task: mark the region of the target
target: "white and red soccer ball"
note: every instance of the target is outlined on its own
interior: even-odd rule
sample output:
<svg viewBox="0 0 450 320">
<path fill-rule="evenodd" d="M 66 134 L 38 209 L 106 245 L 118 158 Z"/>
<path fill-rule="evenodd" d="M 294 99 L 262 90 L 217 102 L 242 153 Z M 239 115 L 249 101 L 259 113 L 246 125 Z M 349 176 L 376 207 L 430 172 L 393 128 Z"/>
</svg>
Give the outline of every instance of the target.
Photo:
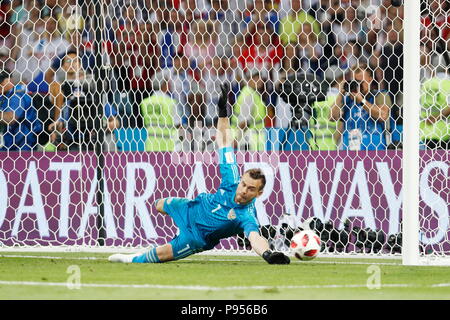
<svg viewBox="0 0 450 320">
<path fill-rule="evenodd" d="M 315 258 L 319 255 L 321 248 L 321 241 L 318 235 L 314 231 L 310 230 L 304 230 L 297 233 L 292 237 L 290 247 L 291 251 L 295 257 L 299 259 L 304 261 L 311 260 Z"/>
</svg>

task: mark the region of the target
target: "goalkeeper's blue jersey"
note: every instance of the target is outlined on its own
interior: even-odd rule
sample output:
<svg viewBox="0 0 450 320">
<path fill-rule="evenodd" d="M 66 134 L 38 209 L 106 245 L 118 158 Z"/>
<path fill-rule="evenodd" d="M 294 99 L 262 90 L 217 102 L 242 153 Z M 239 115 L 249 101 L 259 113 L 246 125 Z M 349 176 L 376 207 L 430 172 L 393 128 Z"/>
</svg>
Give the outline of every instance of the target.
<svg viewBox="0 0 450 320">
<path fill-rule="evenodd" d="M 237 204 L 234 200 L 240 177 L 234 151 L 231 147 L 219 149 L 219 165 L 222 180 L 218 190 L 213 194 L 201 193 L 195 199 L 191 201 L 189 218 L 193 232 L 203 240 L 206 244 L 203 249 L 207 250 L 213 248 L 222 239 L 239 234 L 243 232 L 247 238 L 252 231 L 259 232 L 259 225 L 256 216 L 255 199 L 246 205 Z"/>
</svg>

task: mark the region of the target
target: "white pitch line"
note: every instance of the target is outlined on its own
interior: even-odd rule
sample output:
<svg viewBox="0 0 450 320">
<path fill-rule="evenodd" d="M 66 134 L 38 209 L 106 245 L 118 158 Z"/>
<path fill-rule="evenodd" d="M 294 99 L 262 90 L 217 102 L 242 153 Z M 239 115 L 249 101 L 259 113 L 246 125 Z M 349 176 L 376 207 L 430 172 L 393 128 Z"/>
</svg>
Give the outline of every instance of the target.
<svg viewBox="0 0 450 320">
<path fill-rule="evenodd" d="M 0 258 L 24 258 L 43 259 L 47 259 L 66 260 L 105 260 L 105 258 L 93 257 L 71 257 L 51 256 L 43 256 L 23 255 L 16 255 L 2 254 L 4 255 L 0 255 Z"/>
<path fill-rule="evenodd" d="M 450 287 L 450 283 L 443 283 L 439 284 L 434 284 L 430 286 L 432 287 Z"/>
<path fill-rule="evenodd" d="M 125 288 L 148 289 L 188 290 L 199 291 L 228 291 L 251 290 L 269 290 L 278 289 L 282 290 L 289 289 L 331 289 L 354 288 L 367 288 L 367 285 L 342 285 L 338 284 L 322 285 L 304 285 L 296 286 L 292 285 L 286 286 L 230 286 L 226 287 L 208 286 L 200 286 L 194 285 L 190 286 L 172 285 L 144 284 L 103 284 L 87 283 L 85 284 L 81 283 L 79 287 L 90 288 Z M 74 284 L 63 282 L 44 282 L 22 281 L 0 281 L 0 285 L 11 286 L 46 286 L 67 287 Z M 407 284 L 386 284 L 384 285 L 380 285 L 381 288 L 389 288 L 424 287 L 420 286 Z"/>
<path fill-rule="evenodd" d="M 50 256 L 44 256 L 22 255 L 16 255 L 4 254 L 0 256 L 0 258 L 25 258 L 44 259 L 67 260 L 107 260 L 107 258 L 91 257 L 72 257 Z M 345 261 L 337 261 L 326 258 L 331 260 L 330 261 L 326 261 L 322 260 L 318 261 L 310 261 L 306 264 L 333 264 L 356 265 L 389 265 L 400 266 L 400 263 L 376 262 L 371 261 L 369 262 Z M 197 259 L 185 258 L 179 261 L 202 261 L 225 262 L 254 262 L 258 263 L 262 261 L 257 260 L 235 259 L 221 259 L 213 258 L 201 260 Z M 292 262 L 300 264 L 304 264 L 306 262 L 291 260 Z"/>
</svg>

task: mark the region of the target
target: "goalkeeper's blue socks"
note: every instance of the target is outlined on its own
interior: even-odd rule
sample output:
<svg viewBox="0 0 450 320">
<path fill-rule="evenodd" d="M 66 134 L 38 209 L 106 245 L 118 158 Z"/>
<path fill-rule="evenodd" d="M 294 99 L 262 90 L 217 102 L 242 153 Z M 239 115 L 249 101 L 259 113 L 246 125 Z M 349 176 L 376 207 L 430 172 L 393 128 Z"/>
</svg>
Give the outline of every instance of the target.
<svg viewBox="0 0 450 320">
<path fill-rule="evenodd" d="M 156 251 L 156 247 L 155 247 L 146 252 L 139 256 L 134 257 L 132 261 L 134 263 L 161 263 L 161 262 L 158 257 Z"/>
</svg>

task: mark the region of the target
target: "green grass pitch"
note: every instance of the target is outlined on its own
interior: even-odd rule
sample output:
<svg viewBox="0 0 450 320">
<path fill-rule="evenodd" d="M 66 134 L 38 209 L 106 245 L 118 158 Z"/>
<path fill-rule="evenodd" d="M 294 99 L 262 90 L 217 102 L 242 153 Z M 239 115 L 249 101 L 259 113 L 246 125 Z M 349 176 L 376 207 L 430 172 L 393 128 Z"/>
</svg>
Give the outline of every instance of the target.
<svg viewBox="0 0 450 320">
<path fill-rule="evenodd" d="M 257 256 L 221 256 L 195 255 L 180 261 L 161 264 L 117 264 L 106 261 L 109 254 L 87 253 L 26 253 L 0 252 L 0 299 L 172 299 L 229 299 L 238 300 L 255 299 L 260 300 L 325 299 L 450 299 L 450 267 L 403 267 L 400 260 L 372 259 L 318 258 L 309 262 L 303 262 L 293 259 L 291 265 L 269 265 Z"/>
</svg>

